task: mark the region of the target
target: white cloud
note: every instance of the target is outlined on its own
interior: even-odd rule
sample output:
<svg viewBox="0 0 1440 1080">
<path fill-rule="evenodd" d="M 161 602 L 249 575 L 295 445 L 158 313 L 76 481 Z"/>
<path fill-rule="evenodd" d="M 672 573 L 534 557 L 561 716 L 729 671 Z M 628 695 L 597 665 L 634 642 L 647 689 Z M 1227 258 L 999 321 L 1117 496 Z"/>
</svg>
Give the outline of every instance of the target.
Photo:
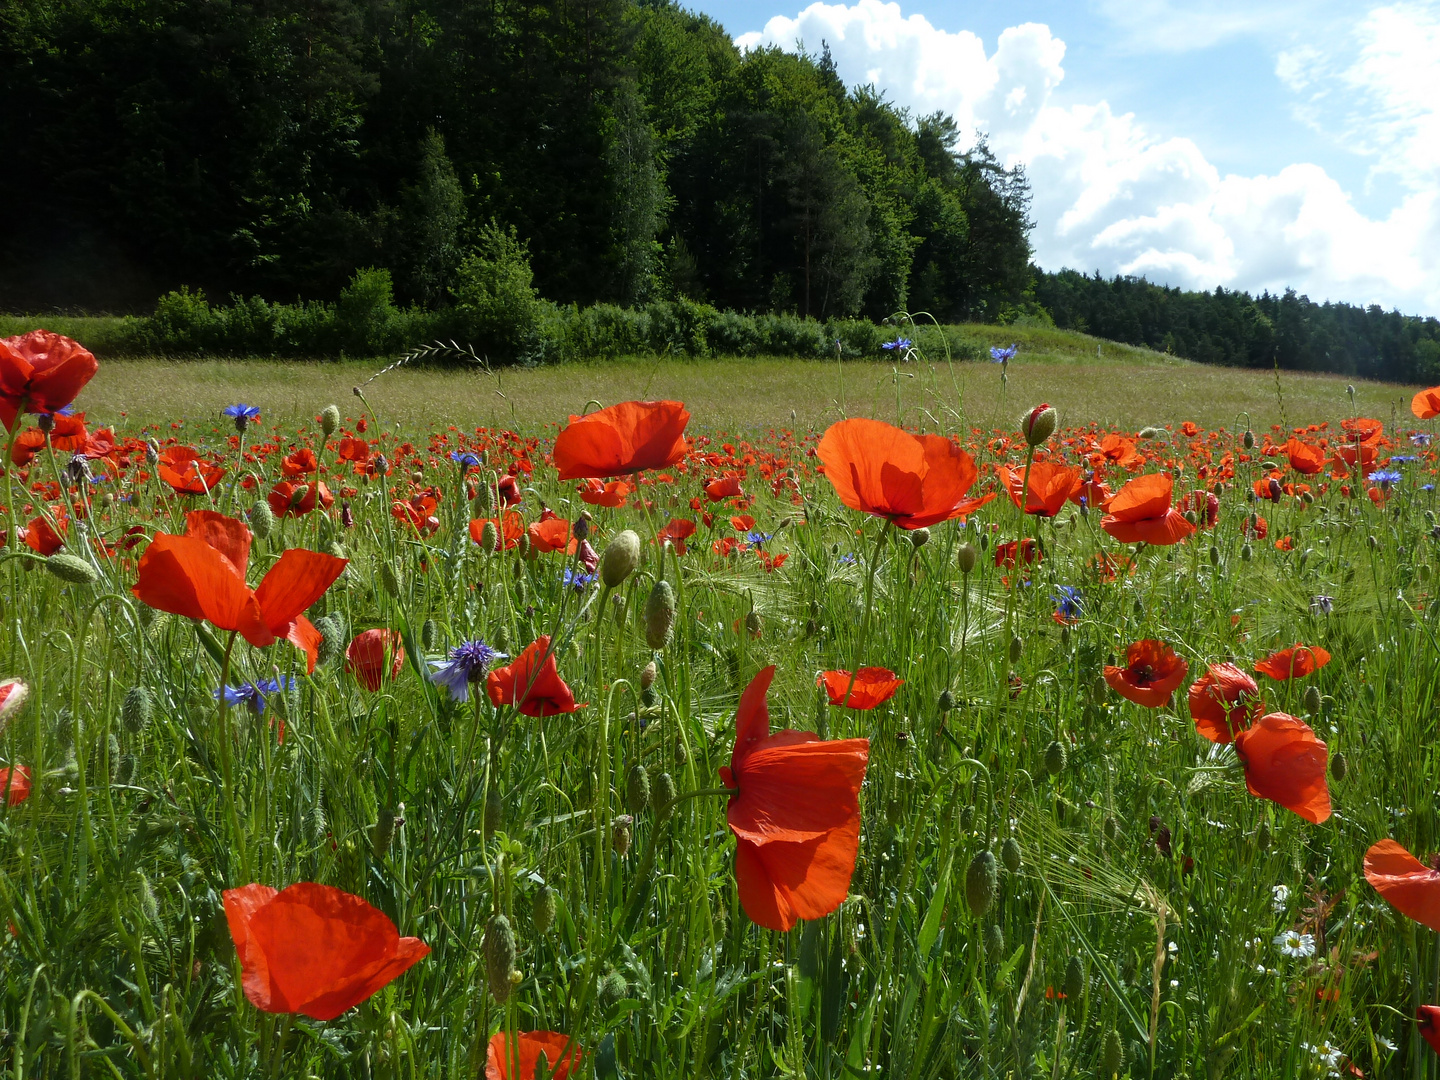
<svg viewBox="0 0 1440 1080">
<path fill-rule="evenodd" d="M 916 113 L 948 111 L 971 137 L 983 131 L 1004 161 L 1025 163 L 1033 185 L 1036 259 L 1044 266 L 1136 274 L 1190 288 L 1298 289 L 1316 298 L 1379 303 L 1412 311 L 1440 312 L 1440 107 L 1440 19 L 1433 9 L 1404 4 L 1373 9 L 1348 27 L 1350 55 L 1297 40 L 1276 57 L 1276 74 L 1296 95 L 1299 115 L 1344 135 L 1347 151 L 1372 154 L 1376 168 L 1400 176 L 1406 193 L 1386 218 L 1363 215 L 1336 181 L 1316 164 L 1295 163 L 1270 176 L 1222 175 L 1190 138 L 1160 136 L 1106 104 L 1060 103 L 1055 94 L 1064 77 L 1065 44 L 1043 24 L 1028 23 L 1005 30 L 990 53 L 976 34 L 940 30 L 920 15 L 905 16 L 899 4 L 859 0 L 852 5 L 814 3 L 794 18 L 773 17 L 761 32 L 737 39 L 743 48 L 766 43 L 817 51 L 827 41 L 843 79 L 874 83 Z M 1198 8 L 1154 0 L 1099 2 L 1138 27 L 1149 13 L 1157 49 L 1219 38 L 1273 22 L 1278 6 L 1253 15 L 1254 4 L 1219 0 Z"/>
</svg>

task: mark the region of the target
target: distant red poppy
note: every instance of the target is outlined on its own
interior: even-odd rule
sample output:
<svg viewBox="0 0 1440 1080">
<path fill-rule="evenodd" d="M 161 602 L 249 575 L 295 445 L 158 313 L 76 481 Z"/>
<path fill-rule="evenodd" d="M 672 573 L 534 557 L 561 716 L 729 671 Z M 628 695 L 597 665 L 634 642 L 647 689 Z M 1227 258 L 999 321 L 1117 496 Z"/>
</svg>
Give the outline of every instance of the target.
<svg viewBox="0 0 1440 1080">
<path fill-rule="evenodd" d="M 1197 517 L 1196 525 L 1200 530 L 1212 528 L 1218 520 L 1219 506 L 1219 499 L 1213 492 L 1205 490 L 1194 490 L 1188 495 L 1182 498 L 1177 508 L 1183 512 L 1193 512 Z"/>
<path fill-rule="evenodd" d="M 1168 704 L 1174 691 L 1183 682 L 1189 666 L 1164 641 L 1145 639 L 1131 644 L 1127 650 L 1127 663 L 1125 667 L 1105 666 L 1104 676 L 1110 687 L 1123 697 L 1144 707 L 1159 708 Z"/>
<path fill-rule="evenodd" d="M 525 533 L 525 525 L 519 513 L 514 511 L 505 511 L 500 519 L 473 519 L 469 524 L 469 533 L 473 542 L 481 545 L 486 523 L 495 524 L 497 528 L 497 541 L 507 550 L 514 548 Z"/>
<path fill-rule="evenodd" d="M 157 533 L 139 561 L 139 579 L 131 592 L 148 606 L 188 618 L 208 621 L 220 629 L 237 632 L 255 647 L 265 647 L 280 639 L 288 640 L 306 654 L 310 672 L 315 668 L 320 635 L 303 613 L 325 593 L 344 570 L 348 561 L 304 549 L 287 549 L 252 592 L 245 580 L 252 534 L 242 522 L 211 511 L 195 511 L 186 515 L 187 527 L 184 536 Z"/>
<path fill-rule="evenodd" d="M 0 768 L 0 792 L 4 793 L 7 804 L 12 806 L 23 802 L 29 797 L 32 787 L 31 774 L 25 765 L 16 765 L 12 767 Z"/>
<path fill-rule="evenodd" d="M 683 555 L 687 553 L 686 540 L 696 532 L 697 527 L 695 522 L 689 519 L 673 518 L 662 527 L 657 534 L 657 541 L 662 544 L 668 541 L 673 547 L 677 554 Z"/>
<path fill-rule="evenodd" d="M 951 440 L 938 435 L 914 435 L 880 421 L 856 418 L 837 422 L 826 431 L 815 451 L 825 466 L 825 474 L 846 506 L 890 520 L 902 529 L 912 530 L 971 513 L 994 498 L 994 493 L 972 499 L 964 498 L 979 476 L 972 457 Z"/>
<path fill-rule="evenodd" d="M 496 491 L 502 507 L 510 507 L 518 505 L 522 502 L 522 493 L 516 477 L 512 475 L 506 475 L 499 479 L 496 486 Z"/>
<path fill-rule="evenodd" d="M 1284 446 L 1292 469 L 1304 475 L 1314 475 L 1324 470 L 1325 456 L 1323 449 L 1302 442 L 1292 437 Z"/>
<path fill-rule="evenodd" d="M 376 627 L 358 634 L 349 645 L 346 651 L 346 671 L 353 675 L 364 689 L 373 693 L 379 691 L 385 681 L 397 678 L 401 672 L 405 657 L 401 635 L 394 631 Z"/>
<path fill-rule="evenodd" d="M 1435 866 L 1422 863 L 1397 841 L 1387 838 L 1371 846 L 1364 857 L 1364 872 L 1367 880 L 1385 900 L 1403 915 L 1434 930 L 1440 931 L 1440 871 Z"/>
<path fill-rule="evenodd" d="M 1235 732 L 1248 726 L 1259 713 L 1259 691 L 1256 682 L 1250 675 L 1231 663 L 1211 664 L 1206 673 L 1194 682 L 1189 691 L 1189 709 L 1198 734 L 1215 743 L 1231 743 Z"/>
<path fill-rule="evenodd" d="M 1413 414 L 1419 419 L 1431 419 L 1440 414 L 1440 386 L 1418 391 L 1413 397 L 1411 406 Z"/>
<path fill-rule="evenodd" d="M 84 412 L 73 415 L 55 414 L 52 418 L 52 426 L 48 436 L 50 446 L 57 451 L 74 451 L 86 449 L 88 436 L 84 420 Z M 46 447 L 47 435 L 37 427 L 24 429 L 16 439 L 11 455 L 12 463 L 22 467 L 27 465 Z"/>
<path fill-rule="evenodd" d="M 1276 680 L 1306 677 L 1330 662 L 1332 656 L 1322 648 L 1297 643 L 1294 647 L 1274 652 L 1256 664 L 1254 670 Z"/>
<path fill-rule="evenodd" d="M 1272 713 L 1261 717 L 1256 723 L 1235 736 L 1234 747 L 1244 767 L 1248 790 L 1253 795 L 1271 800 L 1313 823 L 1324 822 L 1331 814 L 1326 774 L 1328 759 L 1327 747 L 1302 720 L 1284 713 Z"/>
<path fill-rule="evenodd" d="M 54 526 L 43 516 L 38 516 L 26 524 L 24 540 L 27 547 L 41 555 L 47 557 L 64 548 L 64 537 L 68 532 L 68 518 L 63 510 L 58 508 L 53 511 Z"/>
<path fill-rule="evenodd" d="M 562 480 L 624 476 L 642 471 L 669 467 L 683 459 L 688 448 L 683 435 L 690 416 L 682 403 L 670 401 L 649 402 L 631 401 L 617 404 L 582 417 L 571 415 L 569 424 L 556 438 L 552 452 L 552 459 Z"/>
<path fill-rule="evenodd" d="M 599 479 L 590 479 L 580 486 L 579 493 L 581 500 L 588 504 L 614 508 L 624 506 L 632 489 L 631 485 L 619 480 L 603 481 Z"/>
<path fill-rule="evenodd" d="M 546 1060 L 546 1070 L 543 1074 L 554 1080 L 569 1080 L 573 1070 L 579 1070 L 584 1055 L 567 1035 L 551 1031 L 517 1032 L 518 1056 L 518 1071 L 514 1080 L 531 1080 L 540 1073 L 537 1067 L 542 1054 Z M 488 1043 L 485 1080 L 511 1080 L 510 1069 L 512 1055 L 506 1033 L 501 1031 L 492 1036 Z"/>
<path fill-rule="evenodd" d="M 1081 490 L 1083 483 L 1080 469 L 1049 461 L 1036 461 L 1031 463 L 1024 505 L 1024 513 L 1045 517 L 1053 517 L 1063 509 L 1067 502 Z M 1015 468 L 997 465 L 997 472 L 1011 499 L 1018 509 L 1021 505 L 1022 489 L 1026 484 L 1024 467 Z"/>
<path fill-rule="evenodd" d="M 19 413 L 55 413 L 71 403 L 98 370 L 98 362 L 94 356 L 72 339 L 41 329 L 22 335 L 0 339 L 0 420 L 13 432 Z"/>
<path fill-rule="evenodd" d="M 1031 565 L 1043 561 L 1043 553 L 1034 538 L 1027 538 L 1021 541 L 1008 541 L 997 544 L 994 549 L 993 560 L 996 567 L 1014 569 L 1018 564 Z"/>
<path fill-rule="evenodd" d="M 348 436 L 341 439 L 338 445 L 337 454 L 339 459 L 351 463 L 354 474 L 363 475 L 369 462 L 371 448 L 369 442 L 363 439 Z"/>
<path fill-rule="evenodd" d="M 839 907 L 848 894 L 858 850 L 860 823 L 858 796 L 868 764 L 869 739 L 823 741 L 810 732 L 783 730 L 771 735 L 766 697 L 775 669 L 772 665 L 758 672 L 741 697 L 736 720 L 736 739 L 730 766 L 719 769 L 724 786 L 734 789 L 727 808 L 727 821 L 737 840 L 735 874 L 740 901 L 748 917 L 757 925 L 776 931 L 789 931 L 799 919 L 818 919 Z"/>
<path fill-rule="evenodd" d="M 1440 1006 L 1427 1005 L 1417 1007 L 1417 1029 L 1422 1037 L 1436 1053 L 1440 1053 Z"/>
<path fill-rule="evenodd" d="M 1158 546 L 1172 545 L 1191 535 L 1196 530 L 1172 504 L 1173 480 L 1166 474 L 1154 473 L 1134 478 L 1125 484 L 1110 500 L 1107 515 L 1101 520 L 1101 528 L 1123 544 L 1141 542 Z"/>
<path fill-rule="evenodd" d="M 707 499 L 713 502 L 743 495 L 739 479 L 733 476 L 728 476 L 709 481 L 704 486 L 704 491 Z"/>
<path fill-rule="evenodd" d="M 821 673 L 817 679 L 817 685 L 823 686 L 833 706 L 844 706 L 858 710 L 870 710 L 893 697 L 905 680 L 896 677 L 895 673 L 884 667 L 872 666 L 860 668 L 851 687 L 851 672 L 847 670 L 832 670 Z M 847 687 L 850 694 L 846 698 Z"/>
<path fill-rule="evenodd" d="M 317 457 L 314 451 L 306 446 L 295 450 L 281 460 L 282 474 L 288 478 L 297 478 L 307 476 L 318 471 L 319 466 Z"/>
<path fill-rule="evenodd" d="M 192 448 L 184 446 L 170 446 L 160 452 L 157 467 L 159 478 L 178 493 L 202 495 L 214 491 L 226 474 L 225 468 L 207 462 Z"/>
<path fill-rule="evenodd" d="M 1135 441 L 1115 433 L 1110 433 L 1103 437 L 1100 444 L 1100 453 L 1108 460 L 1122 467 L 1127 467 L 1134 463 L 1139 456 Z"/>
<path fill-rule="evenodd" d="M 280 891 L 259 883 L 223 892 L 226 917 L 242 968 L 242 985 L 246 998 L 259 1009 L 273 1013 L 300 1013 L 318 1020 L 330 1020 L 373 995 L 429 953 L 429 947 L 415 937 L 400 937 L 394 923 L 383 913 L 359 897 L 323 884 L 300 882 Z"/>
<path fill-rule="evenodd" d="M 573 538 L 570 521 L 559 518 L 551 518 L 546 520 L 531 523 L 527 528 L 527 534 L 533 549 L 540 553 L 548 553 L 562 550 L 573 555 L 578 548 L 578 540 Z"/>
<path fill-rule="evenodd" d="M 579 708 L 570 689 L 559 676 L 554 653 L 550 648 L 550 636 L 543 635 L 530 644 L 507 666 L 490 671 L 487 675 L 487 692 L 493 705 L 514 705 L 524 715 L 535 717 L 572 713 Z"/>
<path fill-rule="evenodd" d="M 432 487 L 415 493 L 407 500 L 394 500 L 391 505 L 391 514 L 395 519 L 408 525 L 422 535 L 433 535 L 440 527 L 441 522 L 438 516 L 438 509 L 441 493 L 438 488 Z"/>
<path fill-rule="evenodd" d="M 324 482 L 302 483 L 283 481 L 275 486 L 268 495 L 268 504 L 276 517 L 302 516 L 315 510 L 318 505 L 327 510 L 334 502 L 334 496 Z"/>
</svg>

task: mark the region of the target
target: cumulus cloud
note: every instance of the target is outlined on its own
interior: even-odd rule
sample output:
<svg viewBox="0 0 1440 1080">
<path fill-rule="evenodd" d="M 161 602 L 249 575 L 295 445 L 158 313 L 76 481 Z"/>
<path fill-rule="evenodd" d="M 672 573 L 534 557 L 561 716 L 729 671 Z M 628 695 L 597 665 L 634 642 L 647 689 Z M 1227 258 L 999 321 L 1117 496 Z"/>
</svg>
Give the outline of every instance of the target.
<svg viewBox="0 0 1440 1080">
<path fill-rule="evenodd" d="M 1065 103 L 1056 94 L 1064 78 L 1065 44 L 1043 24 L 1027 23 L 1004 30 L 992 51 L 969 31 L 949 32 L 882 0 L 859 0 L 852 4 L 814 3 L 793 18 L 773 17 L 762 30 L 736 39 L 742 48 L 765 44 L 816 51 L 827 42 L 843 79 L 873 84 L 916 113 L 949 111 L 972 140 L 983 133 L 1003 161 L 1025 164 L 1033 188 L 1036 259 L 1043 266 L 1135 274 L 1187 288 L 1299 289 L 1315 298 L 1398 306 L 1407 311 L 1440 312 L 1440 72 L 1440 20 L 1432 10 L 1406 3 L 1372 9 L 1350 24 L 1344 54 L 1299 41 L 1276 55 L 1276 74 L 1296 95 L 1297 116 L 1346 134 L 1346 151 L 1371 154 L 1374 168 L 1399 175 L 1407 191 L 1385 218 L 1366 217 L 1339 184 L 1318 165 L 1296 162 L 1272 176 L 1222 175 L 1191 138 L 1152 131 L 1106 103 Z M 1175 42 L 1242 32 L 1274 13 L 1252 14 L 1253 3 L 1212 2 L 1199 12 L 1210 17 L 1209 30 L 1186 29 L 1195 12 L 1162 0 L 1127 1 L 1126 10 L 1151 14 L 1154 34 L 1168 26 Z"/>
</svg>

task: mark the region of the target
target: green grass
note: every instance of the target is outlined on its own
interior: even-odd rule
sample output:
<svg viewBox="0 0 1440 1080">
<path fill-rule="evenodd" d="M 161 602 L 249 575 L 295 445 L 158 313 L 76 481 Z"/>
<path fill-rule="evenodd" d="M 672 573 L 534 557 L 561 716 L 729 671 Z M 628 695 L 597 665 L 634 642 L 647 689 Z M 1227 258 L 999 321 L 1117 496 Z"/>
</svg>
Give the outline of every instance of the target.
<svg viewBox="0 0 1440 1080">
<path fill-rule="evenodd" d="M 968 436 L 1046 398 L 1073 422 L 1226 424 L 1248 408 L 1258 429 L 1281 418 L 1272 375 L 1204 368 L 1137 352 L 1094 360 L 1074 334 L 1012 364 L 1007 386 L 991 365 L 913 365 L 897 383 L 882 365 L 772 361 L 639 362 L 501 373 L 394 371 L 366 389 L 393 459 L 402 437 L 420 446 L 388 483 L 331 477 L 355 515 L 295 518 L 254 547 L 252 581 L 287 547 L 344 551 L 351 567 L 312 612 L 332 633 L 313 677 L 288 645 L 235 648 L 227 681 L 296 677 L 262 714 L 216 708 L 225 635 L 150 611 L 130 596 L 139 549 L 102 558 L 73 531 L 70 550 L 93 563 L 95 584 L 62 582 L 22 547 L 1 553 L 0 676 L 26 679 L 32 698 L 0 734 L 0 761 L 26 763 L 37 776 L 31 799 L 0 813 L 0 1008 L 0 1067 L 15 1076 L 386 1077 L 483 1075 L 484 1040 L 501 1026 L 571 1032 L 607 1077 L 1092 1077 L 1114 1036 L 1130 1077 L 1322 1077 L 1326 1045 L 1370 1076 L 1434 1075 L 1411 1018 L 1415 1004 L 1440 1000 L 1436 935 L 1389 910 L 1360 876 L 1366 846 L 1392 835 L 1422 857 L 1440 844 L 1435 811 L 1437 656 L 1429 450 L 1383 508 L 1328 484 L 1313 502 L 1249 503 L 1259 455 L 1235 463 L 1215 528 L 1171 549 L 1147 548 L 1113 581 L 1096 574 L 1095 557 L 1129 554 L 1073 505 L 1053 520 L 1024 520 L 1003 496 L 976 513 L 973 528 L 937 524 L 923 546 L 840 504 L 800 443 L 763 429 L 821 427 L 844 409 L 950 432 L 969 443 L 983 474 L 1023 453 Z M 748 427 L 754 438 L 643 490 L 653 508 L 595 509 L 598 548 L 628 526 L 648 538 L 668 513 L 688 518 L 702 478 L 743 468 L 750 515 L 787 562 L 771 574 L 754 554 L 713 555 L 709 539 L 734 534 L 726 504 L 673 561 L 650 548 L 610 602 L 562 586 L 563 555 L 483 554 L 449 453 L 475 424 L 510 426 L 535 437 L 586 400 L 681 396 L 697 433 Z M 783 935 L 754 928 L 738 902 L 724 798 L 687 799 L 665 820 L 638 808 L 624 854 L 612 843 L 633 763 L 689 792 L 715 787 L 732 750 L 737 695 L 765 664 L 777 665 L 771 724 L 871 739 L 858 864 L 841 909 Z M 289 449 L 309 444 L 336 465 L 310 417 L 331 399 L 359 416 L 349 391 L 374 365 L 108 362 L 80 400 L 92 419 L 171 424 L 236 469 L 212 500 L 224 512 L 242 512 L 257 496 L 227 486 L 242 474 L 269 490 Z M 363 896 L 433 951 L 401 978 L 332 1022 L 265 1014 L 245 1002 L 220 894 L 245 883 L 327 882 Z M 1130 641 L 1170 641 L 1197 678 L 1209 662 L 1254 660 L 1298 640 L 1330 649 L 1334 662 L 1306 680 L 1263 685 L 1266 706 L 1304 717 L 1349 767 L 1329 784 L 1336 815 L 1319 826 L 1247 793 L 1237 757 L 1194 734 L 1183 686 L 1166 707 L 1142 710 L 1096 683 Z M 553 631 L 559 670 L 586 710 L 539 721 L 478 700 L 458 706 L 422 676 L 449 646 L 480 637 L 511 651 Z M 113 544 L 132 526 L 179 532 L 184 500 L 139 477 L 139 455 L 113 501 L 99 500 L 85 526 Z M 337 647 L 370 626 L 401 631 L 409 655 L 399 678 L 372 696 L 346 675 Z M 816 696 L 816 671 L 850 667 L 857 657 L 905 679 L 898 696 L 872 713 L 835 709 Z M 1342 380 L 1281 375 L 1286 425 L 1350 416 Z M 481 931 L 495 910 L 515 923 L 521 981 L 503 1008 L 487 988 Z M 258 403 L 279 448 L 249 463 L 211 431 L 222 404 Z M 1242 452 L 1236 434 L 1142 440 L 1151 468 L 1183 463 L 1186 491 L 1203 457 Z M 530 449 L 521 514 L 577 513 L 575 494 L 540 458 Z M 965 880 L 973 860 L 1014 840 L 1022 858 L 982 915 Z M 658 652 L 646 644 L 643 608 L 658 575 L 679 593 L 673 640 Z M 993 544 L 1022 533 L 1042 538 L 1045 558 L 1026 587 L 992 562 Z M 434 535 L 408 533 L 387 506 L 433 484 L 443 491 Z M 1357 386 L 1360 409 L 1389 422 L 1397 387 Z M 542 882 L 559 893 L 556 925 L 537 933 L 529 912 Z M 1059 585 L 1083 590 L 1083 616 L 1065 628 L 1052 619 Z M 1271 941 L 1290 928 L 1317 936 L 1315 956 L 1289 959 Z M 511 467 L 511 443 L 482 442 L 490 477 Z M 157 703 L 146 723 L 120 706 L 138 685 Z M 975 572 L 962 574 L 956 554 L 967 541 L 982 548 Z M 1269 518 L 1265 541 L 1246 538 L 1248 514 Z M 1072 963 L 1079 963 L 1079 997 L 1060 999 Z M 651 660 L 659 667 L 653 698 L 637 689 Z M 380 843 L 377 824 L 392 811 L 404 820 Z M 797 499 L 768 482 L 793 472 Z M 52 477 L 43 454 L 26 481 Z"/>
</svg>

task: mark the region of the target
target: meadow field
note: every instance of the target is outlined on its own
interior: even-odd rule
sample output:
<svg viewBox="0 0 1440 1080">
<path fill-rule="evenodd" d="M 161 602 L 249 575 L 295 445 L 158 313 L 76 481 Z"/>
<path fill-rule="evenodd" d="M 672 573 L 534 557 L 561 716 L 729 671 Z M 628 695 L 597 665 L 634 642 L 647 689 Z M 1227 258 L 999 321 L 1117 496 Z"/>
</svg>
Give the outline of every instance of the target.
<svg viewBox="0 0 1440 1080">
<path fill-rule="evenodd" d="M 1030 336 L 1004 365 L 917 354 L 888 361 L 650 360 L 493 371 L 359 364 L 95 359 L 59 338 L 0 341 L 0 421 L 7 427 L 0 589 L 0 1068 L 17 1077 L 957 1078 L 966 1077 L 1434 1077 L 1440 1060 L 1440 849 L 1434 421 L 1440 390 L 1201 366 L 1072 334 Z"/>
</svg>

